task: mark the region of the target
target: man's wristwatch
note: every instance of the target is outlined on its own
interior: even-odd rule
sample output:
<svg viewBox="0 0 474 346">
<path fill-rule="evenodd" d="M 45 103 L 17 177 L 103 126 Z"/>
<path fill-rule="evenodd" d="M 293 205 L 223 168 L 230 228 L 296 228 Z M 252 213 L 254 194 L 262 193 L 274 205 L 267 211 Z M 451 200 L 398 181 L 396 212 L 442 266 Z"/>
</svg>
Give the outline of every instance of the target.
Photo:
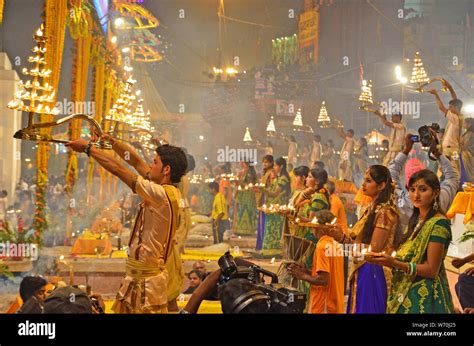
<svg viewBox="0 0 474 346">
<path fill-rule="evenodd" d="M 84 154 L 85 152 L 87 156 L 90 157 L 90 151 L 92 146 L 92 142 L 89 142 L 86 147 L 84 151 Z"/>
</svg>

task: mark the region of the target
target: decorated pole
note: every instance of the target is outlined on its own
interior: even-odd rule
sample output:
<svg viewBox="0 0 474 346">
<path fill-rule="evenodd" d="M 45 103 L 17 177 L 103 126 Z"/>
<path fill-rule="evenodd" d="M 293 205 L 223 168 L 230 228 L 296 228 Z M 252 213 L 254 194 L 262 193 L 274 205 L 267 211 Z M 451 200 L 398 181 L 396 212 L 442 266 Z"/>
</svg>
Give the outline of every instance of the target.
<svg viewBox="0 0 474 346">
<path fill-rule="evenodd" d="M 92 37 L 90 24 L 92 21 L 87 3 L 80 1 L 72 1 L 70 12 L 75 15 L 68 17 L 71 36 L 74 40 L 73 75 L 71 98 L 75 104 L 85 101 L 86 96 Z M 76 202 L 73 197 L 73 192 L 74 186 L 78 178 L 78 160 L 76 151 L 68 151 L 68 161 L 66 171 L 66 184 L 65 191 L 69 198 L 69 207 L 66 224 L 66 243 L 70 237 L 72 224 L 72 216 L 76 207 Z M 70 123 L 68 134 L 71 141 L 80 138 L 81 134 L 82 120 L 78 119 Z"/>
</svg>

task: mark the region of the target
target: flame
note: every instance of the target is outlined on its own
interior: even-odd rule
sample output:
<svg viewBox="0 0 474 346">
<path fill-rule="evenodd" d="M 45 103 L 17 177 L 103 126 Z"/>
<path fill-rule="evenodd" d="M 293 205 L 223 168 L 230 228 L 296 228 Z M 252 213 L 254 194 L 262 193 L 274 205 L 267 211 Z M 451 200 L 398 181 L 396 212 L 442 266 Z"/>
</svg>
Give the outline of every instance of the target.
<svg viewBox="0 0 474 346">
<path fill-rule="evenodd" d="M 41 37 L 43 36 L 43 32 L 44 26 L 45 25 L 41 24 L 40 29 L 39 27 L 36 33 L 37 36 Z"/>
</svg>

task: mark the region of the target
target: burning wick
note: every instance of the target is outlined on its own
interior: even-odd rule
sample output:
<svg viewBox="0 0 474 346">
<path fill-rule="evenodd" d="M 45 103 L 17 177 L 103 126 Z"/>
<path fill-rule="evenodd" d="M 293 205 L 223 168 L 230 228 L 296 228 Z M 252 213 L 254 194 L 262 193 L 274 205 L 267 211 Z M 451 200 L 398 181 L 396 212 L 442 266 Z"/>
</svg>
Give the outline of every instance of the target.
<svg viewBox="0 0 474 346">
<path fill-rule="evenodd" d="M 314 217 L 312 221 L 310 222 L 314 224 L 318 223 L 318 221 L 317 217 Z"/>
<path fill-rule="evenodd" d="M 395 252 L 397 251 L 393 251 L 391 255 L 393 257 L 395 257 L 397 253 Z"/>
<path fill-rule="evenodd" d="M 331 222 L 330 224 L 333 225 L 336 223 L 337 220 L 336 216 Z"/>
<path fill-rule="evenodd" d="M 275 257 L 273 257 L 270 261 L 270 262 L 272 265 L 275 261 Z"/>
</svg>

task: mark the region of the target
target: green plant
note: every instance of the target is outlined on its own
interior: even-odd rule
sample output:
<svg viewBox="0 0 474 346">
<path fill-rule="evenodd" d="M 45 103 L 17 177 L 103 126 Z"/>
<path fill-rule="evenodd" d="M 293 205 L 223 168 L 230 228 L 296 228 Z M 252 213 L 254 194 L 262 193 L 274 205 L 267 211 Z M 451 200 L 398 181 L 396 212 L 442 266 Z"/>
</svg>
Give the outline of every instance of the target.
<svg viewBox="0 0 474 346">
<path fill-rule="evenodd" d="M 28 230 L 30 231 L 25 230 L 21 232 L 13 230 L 9 222 L 5 220 L 2 225 L 0 229 L 0 242 L 21 243 L 33 243 L 36 241 L 35 237 L 34 230 Z"/>
<path fill-rule="evenodd" d="M 10 279 L 14 277 L 13 273 L 9 271 L 8 267 L 5 265 L 0 263 L 0 277 L 6 276 L 9 280 Z"/>
</svg>

